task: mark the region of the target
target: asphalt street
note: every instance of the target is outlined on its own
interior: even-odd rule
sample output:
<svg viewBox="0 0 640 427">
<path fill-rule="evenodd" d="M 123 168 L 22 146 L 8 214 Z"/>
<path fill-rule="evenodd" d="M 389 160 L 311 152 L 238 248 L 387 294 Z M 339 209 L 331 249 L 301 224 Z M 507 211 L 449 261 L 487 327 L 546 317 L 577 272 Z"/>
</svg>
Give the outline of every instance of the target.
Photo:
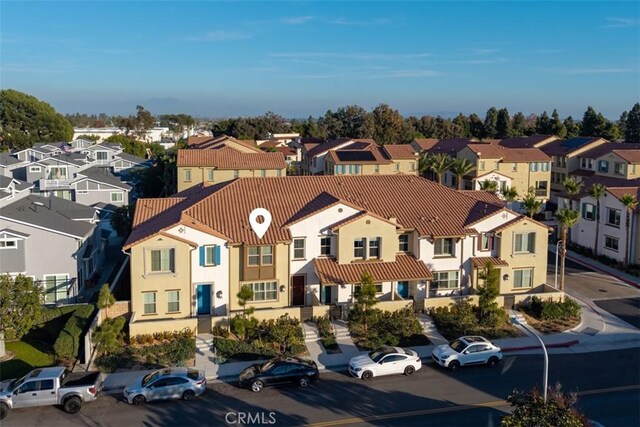
<svg viewBox="0 0 640 427">
<path fill-rule="evenodd" d="M 395 376 L 376 378 L 369 382 L 354 379 L 343 373 L 323 373 L 320 380 L 306 389 L 290 387 L 267 389 L 258 394 L 239 388 L 234 383 L 212 383 L 205 395 L 191 402 L 178 401 L 150 403 L 142 407 L 133 407 L 120 400 L 118 396 L 106 395 L 88 405 L 77 415 L 69 415 L 54 407 L 14 410 L 1 426 L 59 426 L 82 425 L 109 426 L 184 426 L 265 425 L 288 426 L 309 424 L 318 426 L 357 425 L 396 426 L 488 426 L 499 425 L 501 416 L 510 410 L 504 400 L 514 388 L 527 389 L 542 382 L 542 355 L 508 356 L 498 368 L 472 367 L 453 373 L 428 363 L 411 377 Z M 549 385 L 560 382 L 565 390 L 582 392 L 578 405 L 589 417 L 607 426 L 640 426 L 640 350 L 634 349 L 575 355 L 550 355 Z"/>
</svg>

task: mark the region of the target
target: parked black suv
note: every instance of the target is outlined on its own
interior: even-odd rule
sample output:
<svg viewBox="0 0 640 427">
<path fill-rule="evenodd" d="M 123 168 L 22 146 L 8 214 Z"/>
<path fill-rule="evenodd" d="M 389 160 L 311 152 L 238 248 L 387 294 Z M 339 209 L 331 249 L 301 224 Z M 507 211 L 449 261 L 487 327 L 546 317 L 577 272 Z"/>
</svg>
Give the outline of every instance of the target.
<svg viewBox="0 0 640 427">
<path fill-rule="evenodd" d="M 239 378 L 240 386 L 249 388 L 254 392 L 260 392 L 265 386 L 269 386 L 289 384 L 297 384 L 302 387 L 306 387 L 312 382 L 319 378 L 319 372 L 315 362 L 293 357 L 288 357 L 284 358 L 275 358 L 261 365 L 257 364 L 247 368 L 240 374 Z"/>
</svg>

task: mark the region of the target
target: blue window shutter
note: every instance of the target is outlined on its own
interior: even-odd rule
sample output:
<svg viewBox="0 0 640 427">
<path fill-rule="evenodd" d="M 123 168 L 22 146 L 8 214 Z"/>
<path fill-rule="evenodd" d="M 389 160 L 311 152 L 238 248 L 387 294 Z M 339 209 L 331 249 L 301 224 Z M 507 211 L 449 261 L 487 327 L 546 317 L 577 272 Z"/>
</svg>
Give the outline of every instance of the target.
<svg viewBox="0 0 640 427">
<path fill-rule="evenodd" d="M 200 246 L 199 249 L 199 264 L 200 266 L 204 266 L 205 264 L 205 246 Z"/>
<path fill-rule="evenodd" d="M 220 265 L 220 247 L 219 245 L 215 245 L 214 250 L 214 261 L 215 265 Z"/>
</svg>

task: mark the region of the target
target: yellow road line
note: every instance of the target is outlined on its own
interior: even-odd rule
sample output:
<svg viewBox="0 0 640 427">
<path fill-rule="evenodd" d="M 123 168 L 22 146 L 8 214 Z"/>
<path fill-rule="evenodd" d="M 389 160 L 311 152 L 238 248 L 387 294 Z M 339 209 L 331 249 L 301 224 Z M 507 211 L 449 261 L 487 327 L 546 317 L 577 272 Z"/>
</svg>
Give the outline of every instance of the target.
<svg viewBox="0 0 640 427">
<path fill-rule="evenodd" d="M 328 427 L 372 421 L 432 414 L 452 412 L 460 411 L 482 407 L 486 407 L 495 408 L 510 405 L 504 400 L 494 401 L 468 405 L 463 405 L 441 408 L 401 412 L 381 415 L 377 415 L 349 418 L 323 422 L 308 424 L 309 427 Z M 627 386 L 623 386 L 590 390 L 583 391 L 576 393 L 580 396 L 606 393 L 631 390 L 640 389 L 640 385 L 631 385 Z"/>
</svg>

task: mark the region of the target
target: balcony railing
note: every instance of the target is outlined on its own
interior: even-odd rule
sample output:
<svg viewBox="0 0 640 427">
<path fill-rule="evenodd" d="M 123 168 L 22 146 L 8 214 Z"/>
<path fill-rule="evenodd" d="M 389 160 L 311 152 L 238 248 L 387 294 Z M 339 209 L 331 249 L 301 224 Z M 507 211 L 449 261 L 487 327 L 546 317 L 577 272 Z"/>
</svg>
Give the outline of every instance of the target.
<svg viewBox="0 0 640 427">
<path fill-rule="evenodd" d="M 40 179 L 39 182 L 39 186 L 40 190 L 55 188 L 67 187 L 71 184 L 71 179 Z"/>
</svg>

